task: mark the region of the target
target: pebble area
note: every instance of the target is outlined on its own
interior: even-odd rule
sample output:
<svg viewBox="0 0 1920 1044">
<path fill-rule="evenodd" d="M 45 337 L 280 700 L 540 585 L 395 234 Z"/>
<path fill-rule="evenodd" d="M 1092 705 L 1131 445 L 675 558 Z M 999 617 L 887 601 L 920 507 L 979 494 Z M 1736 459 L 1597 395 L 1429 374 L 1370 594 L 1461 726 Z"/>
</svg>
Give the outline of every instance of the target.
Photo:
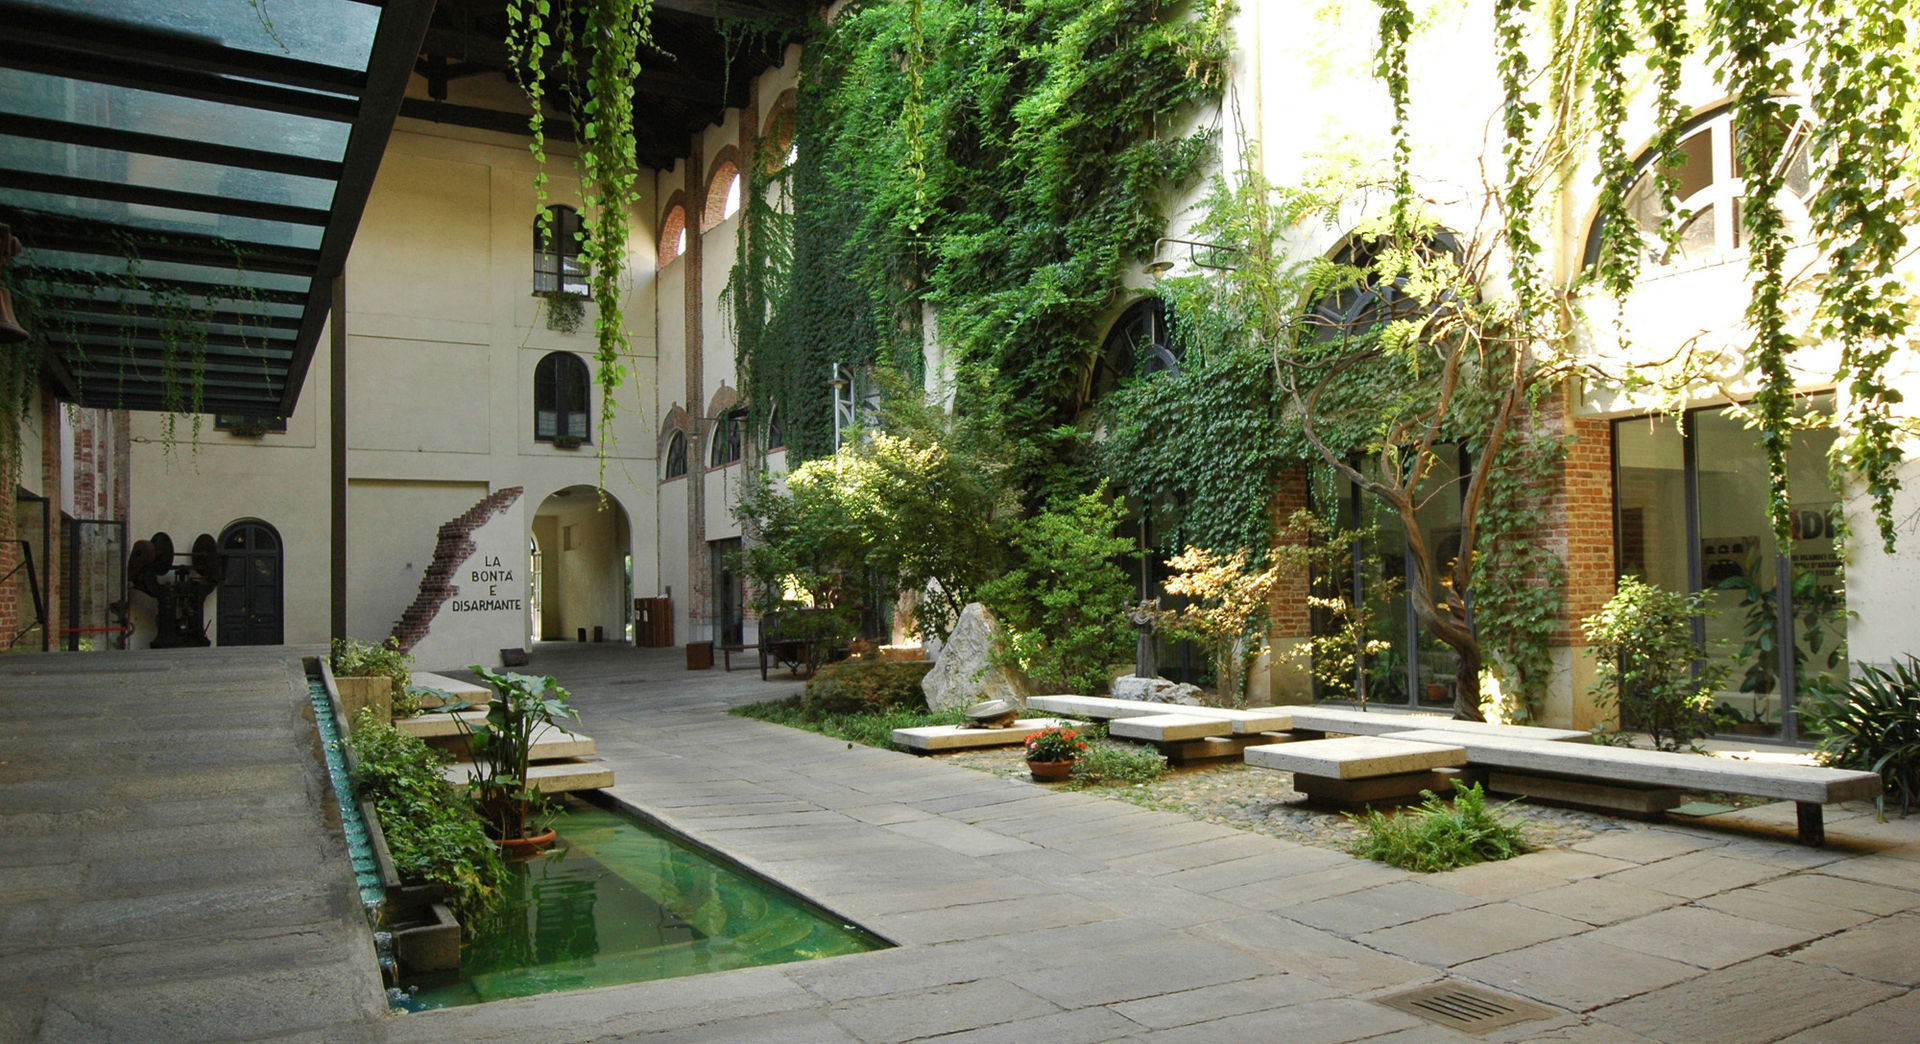
<svg viewBox="0 0 1920 1044">
<path fill-rule="evenodd" d="M 1359 821 L 1341 813 L 1308 807 L 1304 797 L 1291 788 L 1291 773 L 1254 768 L 1232 758 L 1169 768 L 1156 783 L 1086 787 L 1084 792 L 1241 829 L 1259 832 L 1318 847 L 1345 851 L 1365 831 Z M 1630 823 L 1608 815 L 1518 802 L 1497 806 L 1501 818 L 1523 822 L 1528 840 L 1539 849 L 1563 848 L 1610 830 L 1626 829 Z M 1030 778 L 1019 747 L 934 755 L 945 761 L 1011 778 Z"/>
</svg>

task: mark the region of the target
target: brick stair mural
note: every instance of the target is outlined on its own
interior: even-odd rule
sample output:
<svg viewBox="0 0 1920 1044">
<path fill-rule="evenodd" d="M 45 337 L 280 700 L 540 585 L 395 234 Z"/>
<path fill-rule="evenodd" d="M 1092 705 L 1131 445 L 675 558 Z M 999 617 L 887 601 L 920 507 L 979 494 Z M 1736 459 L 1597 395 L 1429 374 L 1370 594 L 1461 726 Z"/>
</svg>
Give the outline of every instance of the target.
<svg viewBox="0 0 1920 1044">
<path fill-rule="evenodd" d="M 456 592 L 454 580 L 457 569 L 478 549 L 472 538 L 473 533 L 493 517 L 517 502 L 524 492 L 524 487 L 515 486 L 501 489 L 484 498 L 468 510 L 439 528 L 436 546 L 431 563 L 423 575 L 417 596 L 393 628 L 392 634 L 403 652 L 410 652 L 430 631 L 433 620 Z"/>
</svg>

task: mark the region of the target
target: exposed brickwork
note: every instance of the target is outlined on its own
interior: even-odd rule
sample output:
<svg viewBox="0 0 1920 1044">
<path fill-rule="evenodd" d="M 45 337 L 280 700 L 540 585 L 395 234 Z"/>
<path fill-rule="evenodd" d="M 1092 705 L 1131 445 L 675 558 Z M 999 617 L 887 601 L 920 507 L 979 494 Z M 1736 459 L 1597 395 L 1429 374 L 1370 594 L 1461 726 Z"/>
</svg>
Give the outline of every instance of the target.
<svg viewBox="0 0 1920 1044">
<path fill-rule="evenodd" d="M 1566 646 L 1584 646 L 1577 622 L 1597 611 L 1613 595 L 1615 584 L 1611 424 L 1604 420 L 1571 417 L 1564 392 L 1548 398 L 1528 421 L 1533 427 L 1572 436 L 1565 463 L 1548 497 L 1540 539 L 1555 551 L 1567 567 L 1566 601 L 1551 644 Z"/>
<path fill-rule="evenodd" d="M 1284 570 L 1278 575 L 1269 597 L 1270 635 L 1279 638 L 1305 637 L 1311 634 L 1311 615 L 1307 600 L 1310 589 L 1309 571 L 1303 565 L 1298 569 Z M 1277 543 L 1288 544 L 1299 540 L 1286 534 L 1286 522 L 1295 512 L 1309 507 L 1309 479 L 1307 467 L 1301 466 L 1283 473 L 1276 485 L 1271 507 Z"/>
<path fill-rule="evenodd" d="M 423 575 L 416 599 L 404 612 L 391 633 L 403 652 L 409 651 L 430 632 L 431 623 L 442 607 L 456 593 L 453 578 L 459 565 L 474 553 L 478 546 L 471 538 L 473 533 L 493 517 L 514 503 L 523 495 L 524 487 L 515 486 L 501 489 L 484 498 L 471 508 L 439 528 L 433 559 Z"/>
</svg>

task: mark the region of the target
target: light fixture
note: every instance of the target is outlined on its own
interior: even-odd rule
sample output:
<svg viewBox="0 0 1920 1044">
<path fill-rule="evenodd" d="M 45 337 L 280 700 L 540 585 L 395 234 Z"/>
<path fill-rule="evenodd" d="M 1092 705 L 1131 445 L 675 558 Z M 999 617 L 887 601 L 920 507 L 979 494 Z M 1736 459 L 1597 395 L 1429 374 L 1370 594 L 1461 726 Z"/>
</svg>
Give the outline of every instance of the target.
<svg viewBox="0 0 1920 1044">
<path fill-rule="evenodd" d="M 1177 261 L 1161 255 L 1163 246 L 1173 244 L 1186 247 L 1186 262 L 1197 268 L 1221 271 L 1233 270 L 1242 251 L 1237 247 L 1225 244 L 1168 237 L 1162 237 L 1155 241 L 1153 253 L 1155 259 L 1142 268 L 1147 275 L 1155 277 L 1164 276 L 1176 267 Z"/>
</svg>

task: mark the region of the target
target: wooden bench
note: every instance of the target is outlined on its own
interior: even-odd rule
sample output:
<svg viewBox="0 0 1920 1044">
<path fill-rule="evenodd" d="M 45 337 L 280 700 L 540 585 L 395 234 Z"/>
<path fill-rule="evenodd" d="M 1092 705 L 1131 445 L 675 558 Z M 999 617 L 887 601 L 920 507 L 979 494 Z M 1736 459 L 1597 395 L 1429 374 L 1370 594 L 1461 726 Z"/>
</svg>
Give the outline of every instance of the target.
<svg viewBox="0 0 1920 1044">
<path fill-rule="evenodd" d="M 1583 745 L 1498 736 L 1469 736 L 1441 729 L 1397 733 L 1393 738 L 1415 742 L 1457 744 L 1466 750 L 1468 764 L 1558 779 L 1729 793 L 1793 801 L 1796 805 L 1799 841 L 1815 847 L 1824 843 L 1823 806 L 1829 803 L 1877 797 L 1883 784 L 1878 773 L 1806 765 L 1736 760 L 1731 758 L 1587 744 Z M 1510 776 L 1506 786 L 1525 783 Z"/>
<path fill-rule="evenodd" d="M 1401 802 L 1418 797 L 1424 790 L 1449 790 L 1452 781 L 1448 771 L 1468 764 L 1467 749 L 1440 741 L 1413 741 L 1394 736 L 1349 736 L 1340 738 L 1301 741 L 1248 747 L 1243 754 L 1248 765 L 1293 773 L 1293 788 L 1317 804 L 1348 808 L 1383 802 Z"/>
</svg>

